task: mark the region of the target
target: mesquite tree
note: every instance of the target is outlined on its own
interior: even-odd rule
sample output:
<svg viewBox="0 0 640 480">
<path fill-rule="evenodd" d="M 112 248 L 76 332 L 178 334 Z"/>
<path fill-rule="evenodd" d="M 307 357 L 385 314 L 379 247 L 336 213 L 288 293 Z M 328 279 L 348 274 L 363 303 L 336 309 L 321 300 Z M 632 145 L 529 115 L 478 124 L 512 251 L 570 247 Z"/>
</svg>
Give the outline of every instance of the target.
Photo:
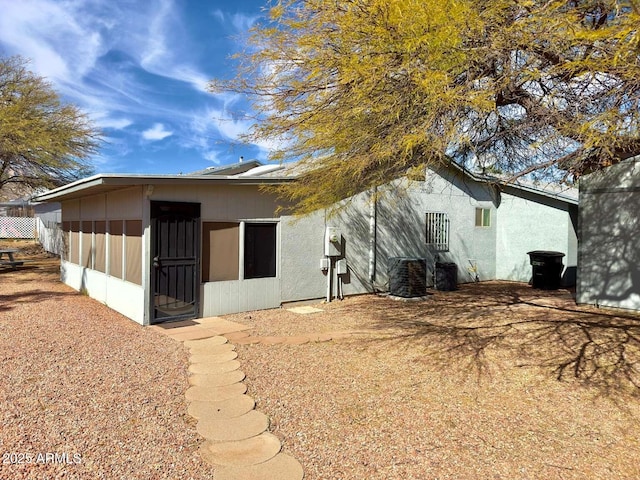
<svg viewBox="0 0 640 480">
<path fill-rule="evenodd" d="M 48 82 L 28 70 L 26 60 L 20 57 L 0 58 L 0 192 L 4 187 L 23 192 L 59 186 L 89 174 L 92 170 L 88 158 L 96 151 L 101 135 L 93 126 L 85 114 L 72 104 L 64 104 Z"/>
<path fill-rule="evenodd" d="M 275 160 L 300 159 L 309 167 L 299 181 L 280 188 L 282 193 L 303 214 L 401 176 L 423 172 L 426 165 L 453 162 L 467 168 L 496 170 L 512 178 L 535 175 L 567 181 L 640 153 L 640 33 L 640 1 L 630 0 L 282 0 L 270 6 L 268 20 L 254 28 L 251 47 L 239 55 L 240 65 L 235 79 L 211 81 L 211 89 L 244 93 L 251 97 L 258 118 L 247 139 L 269 140 L 282 146 L 272 152 Z"/>
</svg>

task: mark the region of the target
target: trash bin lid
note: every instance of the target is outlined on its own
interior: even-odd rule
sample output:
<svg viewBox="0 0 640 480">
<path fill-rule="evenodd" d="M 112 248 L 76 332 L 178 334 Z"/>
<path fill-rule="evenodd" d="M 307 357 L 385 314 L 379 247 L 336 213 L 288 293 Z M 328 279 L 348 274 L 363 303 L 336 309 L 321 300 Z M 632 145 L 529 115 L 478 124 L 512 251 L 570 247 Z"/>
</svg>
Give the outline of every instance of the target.
<svg viewBox="0 0 640 480">
<path fill-rule="evenodd" d="M 564 253 L 555 251 L 535 250 L 536 251 L 531 251 L 526 253 L 531 256 L 544 257 L 552 258 L 559 257 L 564 257 L 565 255 Z"/>
</svg>

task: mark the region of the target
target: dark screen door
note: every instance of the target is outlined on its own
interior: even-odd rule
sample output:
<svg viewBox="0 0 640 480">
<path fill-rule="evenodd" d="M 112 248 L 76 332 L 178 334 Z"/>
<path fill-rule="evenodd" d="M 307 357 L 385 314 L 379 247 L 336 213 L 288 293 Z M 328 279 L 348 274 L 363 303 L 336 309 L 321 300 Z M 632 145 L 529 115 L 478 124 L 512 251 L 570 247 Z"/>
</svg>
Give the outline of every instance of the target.
<svg viewBox="0 0 640 480">
<path fill-rule="evenodd" d="M 152 323 L 156 323 L 171 320 L 194 318 L 198 315 L 199 273 L 200 204 L 175 202 L 151 202 L 152 250 L 152 266 L 153 304 Z"/>
</svg>

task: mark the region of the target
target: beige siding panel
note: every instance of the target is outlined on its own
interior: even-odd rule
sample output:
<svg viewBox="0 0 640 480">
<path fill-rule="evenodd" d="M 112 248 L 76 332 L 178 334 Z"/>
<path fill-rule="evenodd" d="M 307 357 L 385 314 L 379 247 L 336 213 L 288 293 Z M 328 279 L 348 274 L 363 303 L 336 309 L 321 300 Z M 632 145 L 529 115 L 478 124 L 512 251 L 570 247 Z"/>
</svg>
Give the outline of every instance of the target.
<svg viewBox="0 0 640 480">
<path fill-rule="evenodd" d="M 102 194 L 81 199 L 81 212 L 82 220 L 104 220 L 106 212 L 106 195 Z"/>
<path fill-rule="evenodd" d="M 61 203 L 62 207 L 62 221 L 75 221 L 80 220 L 80 200 L 70 200 Z"/>
<path fill-rule="evenodd" d="M 259 191 L 258 186 L 203 186 L 189 187 L 156 185 L 151 201 L 172 201 L 201 203 L 202 221 L 235 221 L 245 219 L 268 218 L 275 218 L 275 212 L 277 205 L 275 197 Z"/>
<path fill-rule="evenodd" d="M 143 215 L 143 198 L 141 185 L 107 194 L 106 205 L 107 218 L 117 218 L 126 220 L 135 219 L 141 219 Z"/>
</svg>

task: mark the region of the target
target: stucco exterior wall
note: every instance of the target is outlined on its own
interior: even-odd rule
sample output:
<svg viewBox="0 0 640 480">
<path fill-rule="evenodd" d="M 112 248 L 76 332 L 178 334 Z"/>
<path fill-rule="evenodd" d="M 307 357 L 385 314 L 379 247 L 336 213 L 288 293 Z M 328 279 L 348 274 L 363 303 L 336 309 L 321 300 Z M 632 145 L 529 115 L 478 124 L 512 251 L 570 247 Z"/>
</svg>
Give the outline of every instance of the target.
<svg viewBox="0 0 640 480">
<path fill-rule="evenodd" d="M 640 249 L 637 242 L 640 237 L 640 216 L 637 209 L 640 204 L 640 159 L 634 158 L 583 178 L 580 185 L 579 235 L 580 239 L 578 270 L 577 301 L 582 304 L 591 304 L 636 310 L 640 310 Z"/>
<path fill-rule="evenodd" d="M 518 195 L 503 192 L 497 214 L 497 236 L 496 279 L 528 282 L 531 278 L 532 270 L 527 252 L 535 250 L 543 250 L 558 251 L 564 253 L 565 276 L 567 284 L 574 284 L 577 261 L 577 226 L 575 222 L 575 214 L 567 203 L 520 191 Z"/>
<path fill-rule="evenodd" d="M 393 257 L 418 257 L 427 259 L 428 281 L 430 286 L 436 261 L 453 262 L 458 266 L 458 281 L 462 283 L 473 281 L 476 274 L 471 272 L 472 265 L 476 267 L 481 280 L 495 279 L 495 224 L 488 227 L 475 227 L 475 208 L 488 208 L 495 218 L 495 196 L 491 187 L 471 180 L 456 172 L 434 172 L 430 171 L 425 182 L 408 183 L 399 181 L 387 186 L 376 206 L 375 278 L 372 284 L 369 277 L 369 254 L 371 247 L 369 231 L 370 203 L 370 193 L 358 196 L 344 212 L 339 215 L 337 223 L 342 229 L 346 238 L 345 253 L 350 269 L 349 281 L 344 288 L 346 294 L 388 289 L 388 260 Z M 426 243 L 426 212 L 445 212 L 449 219 L 449 247 L 447 251 L 436 251 Z"/>
</svg>

